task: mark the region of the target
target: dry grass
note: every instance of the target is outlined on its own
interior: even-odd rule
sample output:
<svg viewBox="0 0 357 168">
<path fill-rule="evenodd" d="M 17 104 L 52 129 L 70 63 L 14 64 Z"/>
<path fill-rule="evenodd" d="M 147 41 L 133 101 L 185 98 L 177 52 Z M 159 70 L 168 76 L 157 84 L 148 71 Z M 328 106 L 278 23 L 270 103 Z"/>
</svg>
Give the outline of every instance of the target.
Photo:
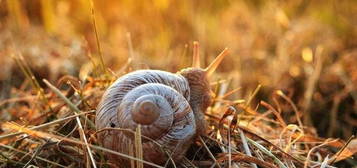
<svg viewBox="0 0 357 168">
<path fill-rule="evenodd" d="M 0 88 L 0 167 L 26 167 L 32 165 L 43 167 L 114 167 L 105 157 L 104 153 L 110 153 L 133 159 L 132 167 L 141 167 L 149 163 L 142 160 L 140 131 L 134 132 L 137 144 L 131 147 L 133 155 L 129 156 L 98 146 L 96 138 L 97 131 L 93 124 L 95 115 L 94 111 L 105 89 L 117 78 L 136 69 L 159 69 L 175 72 L 194 63 L 207 65 L 222 48 L 228 47 L 230 51 L 212 80 L 212 90 L 216 93 L 215 101 L 206 113 L 209 128 L 207 136 L 199 137 L 182 163 L 167 162 L 169 166 L 186 167 L 276 167 L 351 167 L 357 165 L 357 161 L 350 158 L 356 152 L 357 104 L 357 67 L 357 34 L 356 29 L 357 3 L 353 1 L 266 1 L 171 1 L 165 0 L 136 2 L 128 0 L 104 2 L 81 0 L 36 0 L 32 1 L 16 0 L 0 0 Z"/>
</svg>

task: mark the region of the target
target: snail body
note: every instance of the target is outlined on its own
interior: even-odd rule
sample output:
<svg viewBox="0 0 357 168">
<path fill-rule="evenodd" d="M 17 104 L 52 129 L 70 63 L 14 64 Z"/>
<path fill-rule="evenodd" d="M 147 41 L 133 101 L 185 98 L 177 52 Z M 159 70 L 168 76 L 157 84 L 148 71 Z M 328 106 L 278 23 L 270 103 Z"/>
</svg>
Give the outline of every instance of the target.
<svg viewBox="0 0 357 168">
<path fill-rule="evenodd" d="M 204 119 L 204 113 L 208 107 L 211 101 L 211 92 L 207 76 L 209 71 L 197 67 L 184 69 L 177 73 L 173 73 L 157 70 L 139 70 L 126 74 L 115 81 L 105 92 L 97 108 L 96 117 L 96 127 L 98 131 L 105 128 L 117 128 L 128 129 L 134 131 L 140 123 L 142 136 L 150 139 L 142 138 L 143 158 L 146 161 L 161 165 L 165 164 L 169 158 L 168 153 L 174 162 L 181 160 L 192 143 L 195 137 L 205 134 L 206 127 Z M 132 133 L 112 129 L 98 133 L 98 139 L 102 146 L 124 154 L 129 155 L 132 150 L 128 147 L 134 145 L 134 137 Z M 109 161 L 121 166 L 129 167 L 130 163 L 129 159 L 115 155 L 110 154 L 108 157 Z M 160 144 L 160 148 L 157 144 Z"/>
</svg>

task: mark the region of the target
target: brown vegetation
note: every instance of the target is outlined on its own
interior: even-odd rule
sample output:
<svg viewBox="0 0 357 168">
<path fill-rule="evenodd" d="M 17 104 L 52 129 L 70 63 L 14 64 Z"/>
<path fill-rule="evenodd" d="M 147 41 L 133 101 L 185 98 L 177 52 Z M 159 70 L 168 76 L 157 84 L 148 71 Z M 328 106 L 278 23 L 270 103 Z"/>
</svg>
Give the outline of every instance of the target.
<svg viewBox="0 0 357 168">
<path fill-rule="evenodd" d="M 89 167 L 94 163 L 99 167 L 112 167 L 102 153 L 121 154 L 98 146 L 96 138 L 97 133 L 93 126 L 94 111 L 106 87 L 113 81 L 122 75 L 137 69 L 158 69 L 174 72 L 191 65 L 192 41 L 199 41 L 204 64 L 208 64 L 222 48 L 228 47 L 231 53 L 223 62 L 211 83 L 216 96 L 215 101 L 205 115 L 210 127 L 208 136 L 198 139 L 183 163 L 176 163 L 176 166 L 185 166 L 209 167 L 214 164 L 218 167 L 250 166 L 269 167 L 356 167 L 357 161 L 351 158 L 356 151 L 357 105 L 357 39 L 357 1 L 304 1 L 300 0 L 288 1 L 234 1 L 224 0 L 174 1 L 164 0 L 134 1 L 130 0 L 112 1 L 96 1 L 92 4 L 86 0 L 0 0 L 0 155 L 0 167 L 22 167 L 32 165 L 40 167 Z M 137 167 L 142 160 L 132 157 Z"/>
</svg>

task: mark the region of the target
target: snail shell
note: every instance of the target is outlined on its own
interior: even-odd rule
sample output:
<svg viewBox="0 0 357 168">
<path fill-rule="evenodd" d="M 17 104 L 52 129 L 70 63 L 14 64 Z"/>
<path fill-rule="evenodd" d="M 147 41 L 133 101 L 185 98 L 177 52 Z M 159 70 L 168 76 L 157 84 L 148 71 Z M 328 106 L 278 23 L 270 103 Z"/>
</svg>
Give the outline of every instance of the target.
<svg viewBox="0 0 357 168">
<path fill-rule="evenodd" d="M 173 160 L 178 161 L 183 157 L 196 136 L 204 134 L 206 129 L 204 118 L 204 114 L 211 101 L 211 90 L 206 76 L 218 65 L 212 66 L 213 62 L 208 68 L 204 69 L 198 68 L 188 68 L 183 70 L 176 74 L 158 70 L 140 70 L 129 73 L 121 77 L 110 86 L 103 95 L 102 99 L 97 108 L 96 117 L 96 126 L 98 130 L 110 127 L 115 127 L 133 130 L 134 131 L 140 123 L 142 135 L 154 140 L 167 150 Z M 134 138 L 133 134 L 118 130 L 107 130 L 98 134 L 98 139 L 102 146 L 129 155 L 131 150 L 128 146 L 133 146 L 134 142 Z M 143 138 L 142 149 L 143 147 L 143 159 L 147 161 L 162 165 L 166 163 L 168 159 L 168 155 L 153 142 Z M 115 155 L 109 154 L 108 156 L 110 161 L 121 166 L 128 167 L 130 163 L 128 159 Z M 221 54 L 214 62 L 220 61 L 225 54 Z"/>
<path fill-rule="evenodd" d="M 127 74 L 119 79 L 105 92 L 102 100 L 97 109 L 96 124 L 97 129 L 101 129 L 107 127 L 117 127 L 135 130 L 138 124 L 142 125 L 142 135 L 149 137 L 168 149 L 173 152 L 171 157 L 178 160 L 182 158 L 191 143 L 196 131 L 195 119 L 191 108 L 189 104 L 190 94 L 190 89 L 187 81 L 183 76 L 157 70 L 140 70 Z M 133 137 L 128 135 L 121 131 L 108 131 L 100 135 L 103 146 L 125 154 L 129 154 L 129 144 L 133 142 Z M 144 160 L 150 161 L 154 163 L 161 164 L 166 163 L 167 157 L 154 142 L 144 140 L 143 147 L 144 155 Z M 116 160 L 121 164 L 127 163 L 125 159 L 112 155 L 112 160 Z"/>
</svg>

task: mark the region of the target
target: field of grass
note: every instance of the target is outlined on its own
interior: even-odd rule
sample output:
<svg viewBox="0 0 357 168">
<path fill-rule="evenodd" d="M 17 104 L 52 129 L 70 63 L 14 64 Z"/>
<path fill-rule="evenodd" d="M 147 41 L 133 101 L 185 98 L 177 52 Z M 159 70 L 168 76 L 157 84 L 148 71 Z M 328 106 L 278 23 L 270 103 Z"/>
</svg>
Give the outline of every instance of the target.
<svg viewBox="0 0 357 168">
<path fill-rule="evenodd" d="M 107 149 L 103 149 L 98 142 L 96 130 L 93 126 L 96 108 L 106 88 L 120 76 L 139 69 L 158 69 L 174 73 L 192 65 L 193 41 L 199 42 L 202 66 L 206 67 L 225 47 L 230 51 L 210 80 L 215 97 L 214 102 L 208 109 L 205 118 L 209 125 L 207 135 L 195 141 L 182 163 L 176 163 L 178 167 L 210 167 L 216 163 L 216 167 L 319 167 L 356 167 L 357 141 L 355 137 L 357 130 L 357 1 L 318 0 L 314 1 L 302 0 L 283 1 L 275 0 L 266 1 L 258 0 L 208 0 L 186 1 L 158 0 L 137 1 L 129 0 L 39 0 L 0 0 L 0 167 L 26 167 L 32 165 L 36 167 L 93 167 L 93 161 L 99 167 L 115 167 L 105 155 Z M 134 167 L 142 166 L 141 159 L 138 155 Z"/>
</svg>

